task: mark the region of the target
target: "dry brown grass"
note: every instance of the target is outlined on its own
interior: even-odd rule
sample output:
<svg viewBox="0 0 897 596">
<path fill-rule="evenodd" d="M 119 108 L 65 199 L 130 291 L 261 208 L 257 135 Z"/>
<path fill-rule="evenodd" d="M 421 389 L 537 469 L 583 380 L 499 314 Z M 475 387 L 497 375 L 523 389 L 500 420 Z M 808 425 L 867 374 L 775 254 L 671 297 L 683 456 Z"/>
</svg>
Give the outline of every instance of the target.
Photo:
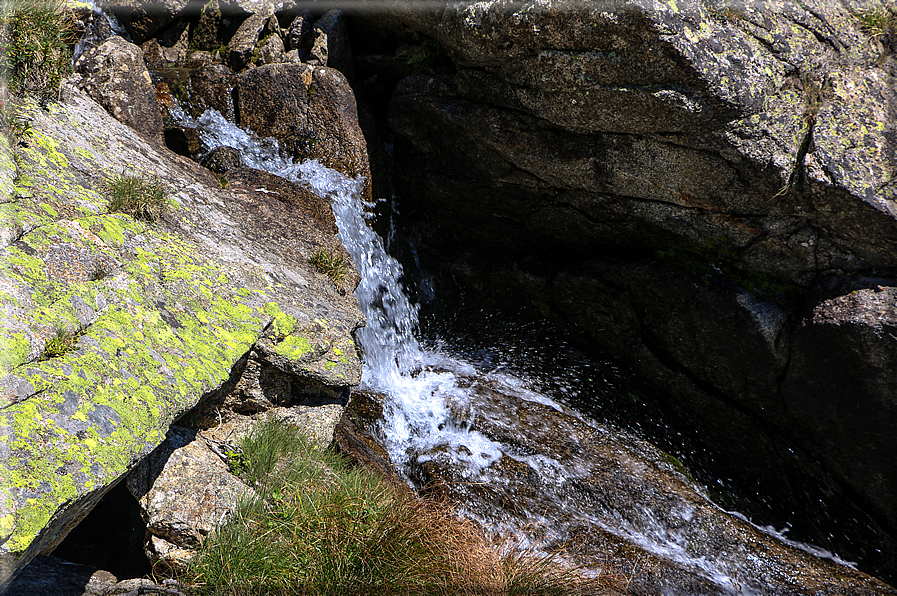
<svg viewBox="0 0 897 596">
<path fill-rule="evenodd" d="M 589 577 L 560 563 L 557 559 L 507 541 L 494 542 L 475 522 L 458 518 L 445 504 L 422 500 L 353 465 L 337 454 L 312 448 L 288 423 L 268 421 L 243 444 L 244 478 L 254 485 L 260 497 L 241 504 L 234 517 L 209 540 L 182 580 L 191 586 L 190 593 L 223 595 L 302 594 L 328 595 L 365 594 L 427 595 L 431 594 L 474 595 L 616 595 L 619 582 L 608 576 Z"/>
</svg>

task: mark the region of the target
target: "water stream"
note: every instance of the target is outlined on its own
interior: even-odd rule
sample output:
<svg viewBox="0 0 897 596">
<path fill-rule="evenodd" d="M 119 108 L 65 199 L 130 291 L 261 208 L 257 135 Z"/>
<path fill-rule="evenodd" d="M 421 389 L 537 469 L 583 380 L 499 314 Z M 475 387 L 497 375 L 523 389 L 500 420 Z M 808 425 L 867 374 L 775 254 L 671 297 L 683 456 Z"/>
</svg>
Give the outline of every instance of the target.
<svg viewBox="0 0 897 596">
<path fill-rule="evenodd" d="M 311 187 L 315 193 L 330 200 L 338 225 L 339 237 L 354 259 L 362 280 L 355 293 L 368 322 L 356 337 L 364 353 L 362 389 L 384 396 L 383 415 L 376 431 L 400 472 L 418 485 L 440 474 L 467 488 L 453 494 L 469 500 L 461 505 L 466 513 L 494 527 L 519 532 L 523 524 L 538 526 L 541 540 L 565 540 L 575 534 L 610 533 L 702 579 L 698 592 L 666 586 L 666 593 L 764 594 L 765 586 L 789 570 L 775 571 L 745 544 L 759 539 L 774 543 L 776 562 L 786 555 L 803 563 L 809 555 L 791 548 L 767 531 L 720 510 L 655 448 L 622 431 L 596 423 L 537 392 L 529 381 L 497 371 L 486 373 L 437 349 L 424 349 L 414 335 L 419 311 L 402 289 L 402 265 L 385 251 L 383 239 L 369 226 L 371 208 L 360 199 L 363 180 L 352 179 L 312 161 L 298 163 L 281 158 L 276 140 L 254 138 L 212 110 L 195 119 L 176 113 L 182 125 L 197 129 L 207 150 L 226 145 L 241 150 L 244 164 Z M 487 500 L 490 493 L 514 502 L 511 508 Z M 501 470 L 516 470 L 504 477 Z"/>
</svg>

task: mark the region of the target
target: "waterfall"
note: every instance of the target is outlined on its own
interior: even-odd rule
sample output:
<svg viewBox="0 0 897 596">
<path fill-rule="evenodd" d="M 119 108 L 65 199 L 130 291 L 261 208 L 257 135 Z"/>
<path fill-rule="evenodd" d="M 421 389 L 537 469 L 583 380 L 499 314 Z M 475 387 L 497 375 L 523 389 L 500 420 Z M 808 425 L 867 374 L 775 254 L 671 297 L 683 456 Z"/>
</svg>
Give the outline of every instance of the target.
<svg viewBox="0 0 897 596">
<path fill-rule="evenodd" d="M 358 331 L 357 338 L 364 354 L 362 387 L 387 396 L 381 435 L 394 462 L 400 467 L 407 463 L 409 452 L 440 442 L 460 458 L 479 468 L 487 466 L 500 456 L 499 444 L 454 422 L 445 402 L 448 397 L 463 398 L 464 390 L 457 385 L 458 375 L 473 375 L 472 367 L 439 354 L 423 351 L 413 333 L 417 325 L 417 307 L 410 302 L 400 283 L 403 272 L 401 264 L 387 253 L 382 239 L 367 223 L 367 206 L 360 198 L 364 180 L 350 178 L 313 160 L 299 163 L 280 157 L 278 142 L 273 138 L 258 139 L 228 121 L 216 110 L 208 110 L 197 118 L 190 118 L 180 108 L 174 108 L 170 114 L 182 124 L 198 130 L 204 146 L 210 151 L 223 145 L 240 150 L 244 166 L 267 171 L 297 183 L 309 185 L 316 194 L 329 200 L 338 225 L 338 237 L 352 256 L 362 280 L 354 293 L 367 319 L 367 325 Z"/>
<path fill-rule="evenodd" d="M 360 199 L 364 180 L 350 178 L 315 161 L 297 162 L 280 157 L 277 140 L 255 138 L 211 110 L 194 119 L 175 107 L 171 114 L 184 126 L 195 128 L 208 151 L 225 145 L 240 150 L 244 165 L 267 171 L 297 183 L 310 186 L 315 193 L 329 200 L 338 224 L 338 236 L 353 258 L 362 279 L 355 293 L 368 324 L 356 336 L 364 354 L 362 387 L 385 396 L 379 434 L 393 461 L 408 478 L 411 461 L 418 465 L 444 455 L 463 468 L 460 476 L 471 483 L 484 484 L 501 481 L 490 476 L 489 466 L 506 457 L 538 477 L 547 498 L 570 508 L 567 523 L 545 518 L 538 509 L 518 505 L 536 523 L 598 528 L 621 537 L 712 582 L 724 594 L 765 594 L 762 584 L 751 584 L 751 554 L 742 553 L 743 561 L 734 558 L 737 553 L 715 552 L 712 546 L 695 545 L 693 538 L 701 538 L 698 518 L 711 509 L 725 515 L 696 491 L 690 497 L 658 517 L 653 503 L 637 501 L 646 497 L 634 491 L 627 509 L 571 501 L 572 491 L 562 492 L 569 481 L 588 477 L 592 463 L 574 452 L 562 461 L 495 441 L 471 428 L 478 415 L 501 427 L 512 428 L 519 422 L 499 411 L 477 411 L 469 407 L 462 417 L 456 413 L 468 405 L 479 389 L 520 403 L 555 409 L 577 424 L 594 430 L 594 436 L 609 437 L 620 433 L 590 422 L 535 391 L 523 380 L 508 375 L 479 373 L 470 365 L 435 350 L 424 350 L 414 335 L 419 311 L 402 290 L 402 265 L 386 252 L 383 240 L 368 224 L 370 206 Z M 632 460 L 656 461 L 657 450 L 635 440 Z M 745 532 L 745 542 L 751 542 L 746 534 L 756 530 L 775 535 L 769 528 L 758 528 L 739 517 L 744 523 L 731 533 Z M 483 520 L 512 531 L 520 530 L 510 518 L 503 520 Z M 810 550 L 805 546 L 791 541 L 791 545 Z M 681 593 L 674 587 L 668 593 Z"/>
<path fill-rule="evenodd" d="M 111 35 L 120 36 L 130 41 L 130 37 L 114 15 L 104 11 L 92 0 L 88 0 L 80 4 L 82 8 L 90 11 L 86 24 L 86 29 L 83 34 L 74 45 L 71 63 L 73 67 L 84 52 L 102 43 Z"/>
</svg>

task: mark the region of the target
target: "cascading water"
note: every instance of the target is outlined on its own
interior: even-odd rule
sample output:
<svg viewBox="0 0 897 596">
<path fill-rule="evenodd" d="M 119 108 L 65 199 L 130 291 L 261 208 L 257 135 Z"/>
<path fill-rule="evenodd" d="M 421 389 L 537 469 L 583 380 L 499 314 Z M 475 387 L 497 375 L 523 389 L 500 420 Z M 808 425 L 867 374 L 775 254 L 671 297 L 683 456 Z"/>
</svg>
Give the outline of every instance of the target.
<svg viewBox="0 0 897 596">
<path fill-rule="evenodd" d="M 356 337 L 364 352 L 363 388 L 385 396 L 379 434 L 393 461 L 407 477 L 415 477 L 411 467 L 454 469 L 463 483 L 498 491 L 513 503 L 514 514 L 495 513 L 502 507 L 466 505 L 467 513 L 495 526 L 516 531 L 521 525 L 535 523 L 565 539 L 563 533 L 602 531 L 618 536 L 702 579 L 707 594 L 762 594 L 777 572 L 773 567 L 785 556 L 804 563 L 807 556 L 777 541 L 775 562 L 760 564 L 756 553 L 743 546 L 762 534 L 769 543 L 776 541 L 757 527 L 720 511 L 680 474 L 650 445 L 589 421 L 530 389 L 525 381 L 505 375 L 477 373 L 473 367 L 434 350 L 423 350 L 413 333 L 417 324 L 417 310 L 401 288 L 402 266 L 386 252 L 382 239 L 368 224 L 367 206 L 360 198 L 363 181 L 349 178 L 314 161 L 297 163 L 281 158 L 275 139 L 256 139 L 211 110 L 193 120 L 177 110 L 172 113 L 184 126 L 196 129 L 208 151 L 225 145 L 240 150 L 244 164 L 311 187 L 319 195 L 330 200 L 339 227 L 339 237 L 354 259 L 362 279 L 355 293 L 368 322 Z M 537 443 L 550 445 L 544 450 L 511 438 L 516 428 L 527 425 Z M 525 481 L 501 479 L 495 470 L 514 467 Z M 674 490 L 652 484 L 663 473 Z M 698 593 L 692 591 L 666 586 L 668 593 Z M 551 418 L 551 429 L 537 421 Z M 662 502 L 667 509 L 655 509 Z"/>
<path fill-rule="evenodd" d="M 496 445 L 478 433 L 455 427 L 444 399 L 459 392 L 456 375 L 451 369 L 473 375 L 473 368 L 422 350 L 412 332 L 417 324 L 417 308 L 410 303 L 401 286 L 402 266 L 386 252 L 382 239 L 367 223 L 366 208 L 359 191 L 364 182 L 352 179 L 312 161 L 297 163 L 281 158 L 277 141 L 273 139 L 257 139 L 229 122 L 218 111 L 210 110 L 193 120 L 176 109 L 173 113 L 183 123 L 199 130 L 202 142 L 210 151 L 223 145 L 239 149 L 245 166 L 265 170 L 294 182 L 309 184 L 318 195 L 329 199 L 339 228 L 338 236 L 351 255 L 362 278 L 355 294 L 367 319 L 367 325 L 358 331 L 357 338 L 365 354 L 362 386 L 390 397 L 382 433 L 394 462 L 399 465 L 407 462 L 407 453 L 415 447 L 429 446 L 437 436 L 456 451 L 463 445 L 477 457 L 467 458 L 486 466 L 497 457 Z M 441 367 L 443 372 L 425 371 L 425 367 Z"/>
<path fill-rule="evenodd" d="M 115 35 L 130 39 L 126 31 L 114 16 L 100 9 L 93 0 L 89 0 L 82 3 L 87 15 L 84 32 L 73 47 L 72 65 L 74 65 L 85 51 L 101 43 L 111 35 Z"/>
</svg>

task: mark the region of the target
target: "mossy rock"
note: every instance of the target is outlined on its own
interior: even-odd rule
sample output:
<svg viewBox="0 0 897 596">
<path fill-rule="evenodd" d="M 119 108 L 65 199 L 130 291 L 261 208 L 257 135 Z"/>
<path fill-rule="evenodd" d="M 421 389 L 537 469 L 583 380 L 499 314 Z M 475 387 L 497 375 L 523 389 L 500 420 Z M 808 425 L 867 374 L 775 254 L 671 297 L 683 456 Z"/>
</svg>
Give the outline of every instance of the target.
<svg viewBox="0 0 897 596">
<path fill-rule="evenodd" d="M 0 317 L 4 320 L 0 360 L 0 544 L 0 589 L 14 571 L 35 555 L 52 549 L 113 484 L 165 439 L 168 426 L 231 378 L 232 366 L 261 340 L 272 347 L 272 364 L 302 380 L 334 387 L 348 387 L 360 382 L 360 368 L 351 333 L 364 322 L 353 296 L 339 293 L 330 280 L 312 270 L 305 255 L 316 246 L 337 244 L 331 230 L 324 231 L 302 203 L 283 204 L 260 189 L 240 185 L 224 191 L 211 173 L 193 163 L 158 151 L 83 95 L 74 92 L 68 103 L 32 110 L 33 134 L 17 149 L 18 175 L 14 180 L 0 179 L 12 201 L 3 206 L 6 245 L 0 253 L 3 284 L 0 290 Z M 125 214 L 109 213 L 103 184 L 111 174 L 123 172 L 157 176 L 169 190 L 168 206 L 157 222 L 138 221 Z M 70 351 L 44 358 L 46 347 L 59 328 L 77 337 Z M 253 225 L 251 213 L 268 213 L 278 208 L 277 224 Z M 317 350 L 285 350 L 285 346 L 315 346 Z"/>
</svg>

